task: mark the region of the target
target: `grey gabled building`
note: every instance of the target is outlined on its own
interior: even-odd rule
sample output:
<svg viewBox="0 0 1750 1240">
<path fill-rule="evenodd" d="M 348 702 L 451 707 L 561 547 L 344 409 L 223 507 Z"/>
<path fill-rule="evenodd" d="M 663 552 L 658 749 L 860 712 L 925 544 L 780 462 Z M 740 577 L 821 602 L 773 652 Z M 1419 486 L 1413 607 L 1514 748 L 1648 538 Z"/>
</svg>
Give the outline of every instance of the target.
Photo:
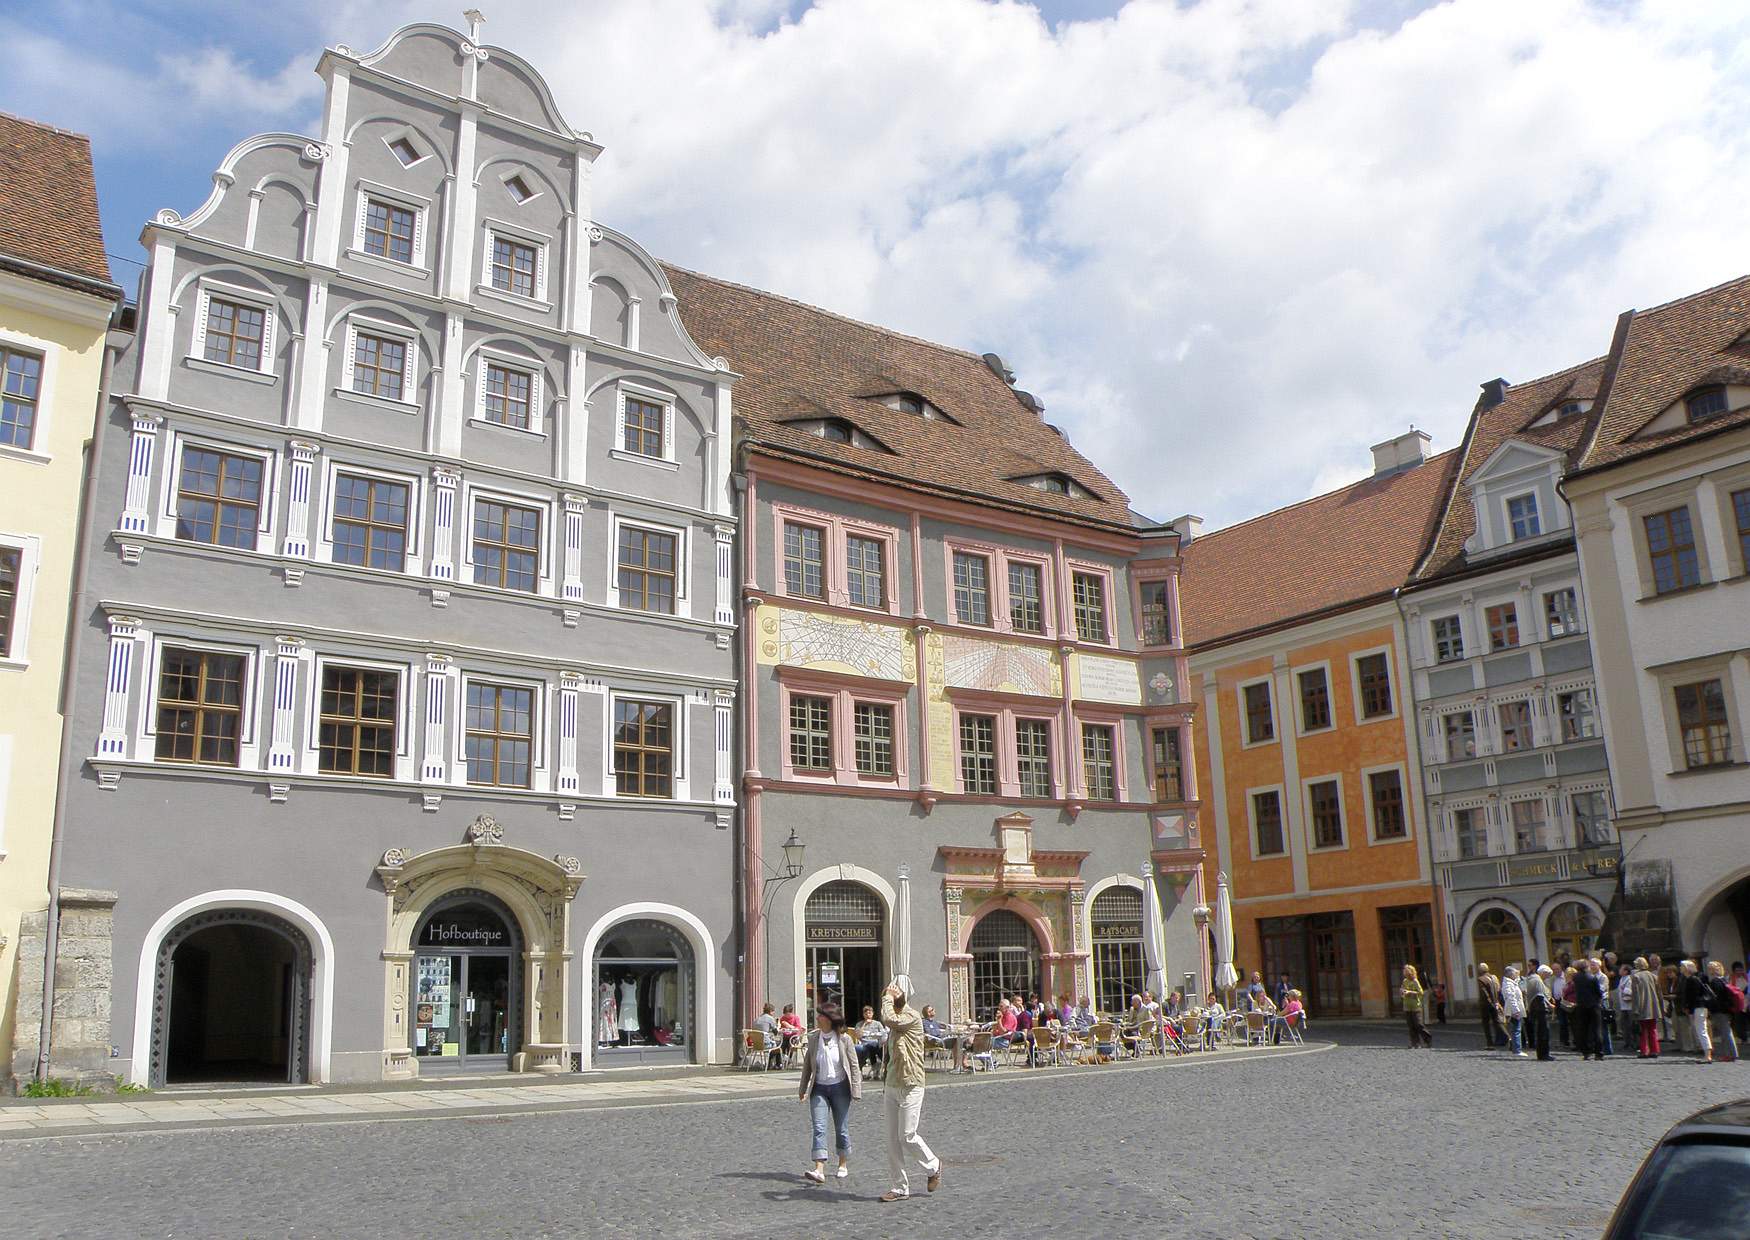
<svg viewBox="0 0 1750 1240">
<path fill-rule="evenodd" d="M 1493 967 L 1579 955 L 1597 945 L 1618 887 L 1621 848 L 1613 824 L 1612 795 L 1572 516 L 1558 484 L 1587 427 L 1604 366 L 1601 358 L 1524 384 L 1487 383 L 1472 418 L 1437 532 L 1400 596 L 1408 640 L 1435 877 L 1442 901 L 1455 1000 L 1472 1002 L 1478 963 Z"/>
<path fill-rule="evenodd" d="M 96 467 L 61 823 L 62 955 L 54 1062 L 74 1066 L 107 1054 L 116 1073 L 139 1083 L 200 1079 L 368 1080 L 431 1073 L 723 1058 L 733 1031 L 733 510 L 729 489 L 731 372 L 687 337 L 666 274 L 642 249 L 592 218 L 591 167 L 601 148 L 562 119 L 542 78 L 519 57 L 440 26 L 409 25 L 372 53 L 330 48 L 316 67 L 328 90 L 320 134 L 248 137 L 223 160 L 206 203 L 186 216 L 163 210 L 148 226 L 137 335 L 121 342 Z"/>
</svg>

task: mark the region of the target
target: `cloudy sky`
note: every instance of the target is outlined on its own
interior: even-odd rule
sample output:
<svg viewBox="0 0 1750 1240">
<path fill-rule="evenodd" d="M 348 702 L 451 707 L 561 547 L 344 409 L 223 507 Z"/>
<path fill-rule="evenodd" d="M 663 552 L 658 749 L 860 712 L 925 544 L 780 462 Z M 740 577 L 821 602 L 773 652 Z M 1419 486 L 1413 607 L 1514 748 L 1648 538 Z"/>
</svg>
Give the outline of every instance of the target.
<svg viewBox="0 0 1750 1240">
<path fill-rule="evenodd" d="M 596 176 L 598 215 L 667 259 L 945 342 L 1003 354 L 1059 425 L 1154 517 L 1195 511 L 1222 525 L 1365 474 L 1370 444 L 1418 425 L 1442 448 L 1457 445 L 1480 381 L 1529 379 L 1603 352 L 1616 316 L 1750 271 L 1750 6 L 1735 0 L 1450 0 L 1063 0 L 1034 4 L 969 0 L 485 0 L 487 41 L 520 51 L 546 73 L 571 123 L 607 145 Z M 159 206 L 190 210 L 204 199 L 212 168 L 238 138 L 269 128 L 314 132 L 321 98 L 313 67 L 324 44 L 374 48 L 403 20 L 462 21 L 445 6 L 352 0 L 256 7 L 246 22 L 233 0 L 50 0 L 0 21 L 9 53 L 0 108 L 89 132 L 94 139 L 109 249 L 137 260 L 139 225 Z"/>
</svg>

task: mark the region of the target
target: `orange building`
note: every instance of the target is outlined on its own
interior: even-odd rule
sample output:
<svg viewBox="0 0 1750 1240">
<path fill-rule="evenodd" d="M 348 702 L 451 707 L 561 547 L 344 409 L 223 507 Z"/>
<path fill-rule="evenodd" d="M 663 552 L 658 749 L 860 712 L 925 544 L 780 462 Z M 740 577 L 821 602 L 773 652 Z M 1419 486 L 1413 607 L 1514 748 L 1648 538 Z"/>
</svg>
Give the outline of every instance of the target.
<svg viewBox="0 0 1750 1240">
<path fill-rule="evenodd" d="M 1237 967 L 1290 977 L 1314 1016 L 1383 1016 L 1396 1010 L 1396 981 L 1406 960 L 1431 977 L 1441 972 L 1434 890 L 1417 785 L 1420 765 L 1397 588 L 1407 579 L 1436 522 L 1455 454 L 1424 458 L 1427 435 L 1413 432 L 1375 448 L 1375 473 L 1365 481 L 1191 540 L 1184 550 L 1181 598 L 1193 693 L 1204 704 L 1205 726 L 1197 730 L 1195 754 L 1205 808 L 1205 838 L 1232 887 Z"/>
</svg>

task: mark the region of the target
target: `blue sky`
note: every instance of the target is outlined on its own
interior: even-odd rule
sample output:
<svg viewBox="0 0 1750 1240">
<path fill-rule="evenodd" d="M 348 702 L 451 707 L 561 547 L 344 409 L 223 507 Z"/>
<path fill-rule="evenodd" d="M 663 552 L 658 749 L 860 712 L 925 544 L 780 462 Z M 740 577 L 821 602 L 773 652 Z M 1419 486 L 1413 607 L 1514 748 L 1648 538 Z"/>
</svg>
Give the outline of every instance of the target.
<svg viewBox="0 0 1750 1240">
<path fill-rule="evenodd" d="M 1058 0 L 1038 6 L 992 0 L 513 0 L 485 4 L 487 41 L 521 52 L 547 74 L 571 122 L 608 146 L 596 174 L 599 214 L 667 258 L 960 346 L 1001 352 L 1079 445 L 1152 516 L 1197 511 L 1221 525 L 1363 474 L 1370 444 L 1415 424 L 1454 447 L 1482 380 L 1532 378 L 1602 352 L 1618 311 L 1667 299 L 1750 270 L 1750 242 L 1739 207 L 1750 179 L 1750 5 L 1669 0 L 1450 0 L 1436 5 L 1399 0 Z M 315 62 L 326 43 L 374 47 L 403 20 L 461 21 L 459 11 L 392 0 L 241 7 L 212 0 L 55 0 L 2 20 L 10 54 L 0 108 L 91 133 L 110 252 L 137 260 L 140 224 L 160 206 L 189 210 L 205 198 L 213 168 L 236 140 L 267 129 L 311 130 L 321 109 Z"/>
</svg>

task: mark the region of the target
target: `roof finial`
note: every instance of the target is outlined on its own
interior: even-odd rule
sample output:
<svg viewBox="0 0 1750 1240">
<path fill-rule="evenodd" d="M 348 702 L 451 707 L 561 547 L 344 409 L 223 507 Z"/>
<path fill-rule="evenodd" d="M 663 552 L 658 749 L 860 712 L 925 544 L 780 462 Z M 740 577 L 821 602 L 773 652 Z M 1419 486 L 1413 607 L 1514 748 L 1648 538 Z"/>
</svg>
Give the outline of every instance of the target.
<svg viewBox="0 0 1750 1240">
<path fill-rule="evenodd" d="M 479 45 L 480 31 L 486 20 L 484 15 L 478 8 L 471 8 L 463 13 L 464 18 L 468 22 L 470 42 Z"/>
</svg>

